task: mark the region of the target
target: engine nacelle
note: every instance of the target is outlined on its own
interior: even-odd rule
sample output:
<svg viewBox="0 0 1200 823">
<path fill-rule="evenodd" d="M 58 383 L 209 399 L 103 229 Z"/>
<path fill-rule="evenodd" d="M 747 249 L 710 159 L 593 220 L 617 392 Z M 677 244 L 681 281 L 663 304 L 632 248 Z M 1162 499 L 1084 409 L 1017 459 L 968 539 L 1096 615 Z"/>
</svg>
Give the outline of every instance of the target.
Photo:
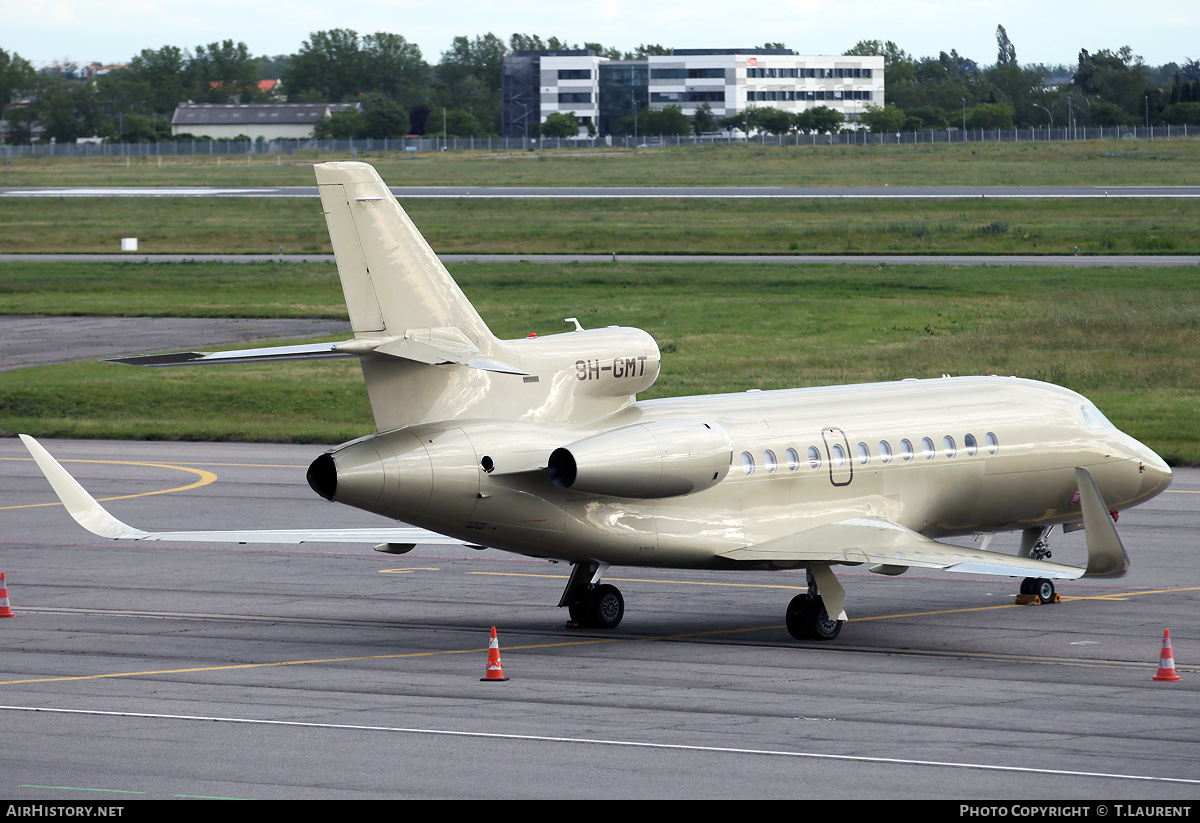
<svg viewBox="0 0 1200 823">
<path fill-rule="evenodd" d="M 407 514 L 419 514 L 427 505 L 433 491 L 433 466 L 425 443 L 408 431 L 359 438 L 317 457 L 308 468 L 307 479 L 310 487 L 324 498 L 394 518 Z"/>
<path fill-rule="evenodd" d="M 563 489 L 607 496 L 650 499 L 686 495 L 713 487 L 727 475 L 732 457 L 732 444 L 727 432 L 717 423 L 697 420 L 667 420 L 634 425 L 586 438 L 556 450 L 549 456 L 548 469 L 553 484 Z"/>
</svg>

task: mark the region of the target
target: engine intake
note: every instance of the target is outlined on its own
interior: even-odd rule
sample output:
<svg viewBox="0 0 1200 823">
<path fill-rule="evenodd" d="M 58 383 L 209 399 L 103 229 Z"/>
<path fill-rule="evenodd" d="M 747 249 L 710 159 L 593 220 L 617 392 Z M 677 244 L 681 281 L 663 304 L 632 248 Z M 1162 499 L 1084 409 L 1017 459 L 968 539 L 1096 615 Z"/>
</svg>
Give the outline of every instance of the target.
<svg viewBox="0 0 1200 823">
<path fill-rule="evenodd" d="M 313 460 L 307 472 L 306 478 L 311 488 L 319 495 L 327 500 L 333 500 L 337 487 L 337 469 L 333 457 L 328 453 L 324 453 Z"/>
</svg>

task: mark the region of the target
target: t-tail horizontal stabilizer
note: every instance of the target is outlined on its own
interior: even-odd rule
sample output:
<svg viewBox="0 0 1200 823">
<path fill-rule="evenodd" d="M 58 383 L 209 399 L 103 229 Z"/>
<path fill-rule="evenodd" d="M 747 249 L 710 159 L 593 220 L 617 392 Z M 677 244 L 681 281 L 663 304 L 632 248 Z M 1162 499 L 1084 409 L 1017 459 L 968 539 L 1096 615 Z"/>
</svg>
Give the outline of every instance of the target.
<svg viewBox="0 0 1200 823">
<path fill-rule="evenodd" d="M 114 358 L 106 362 L 149 367 L 238 364 L 349 358 L 370 355 L 377 355 L 433 365 L 460 365 L 479 370 L 528 376 L 528 372 L 492 358 L 477 357 L 478 351 L 475 347 L 458 343 L 451 334 L 454 330 L 426 330 L 411 331 L 402 337 L 364 337 L 340 342 L 257 348 L 216 352 L 186 352 Z M 442 337 L 430 337 L 430 331 L 443 332 Z"/>
<path fill-rule="evenodd" d="M 129 525 L 116 518 L 102 506 L 32 437 L 21 433 L 20 438 L 72 517 L 89 532 L 104 538 L 152 541 L 297 544 L 311 542 L 394 544 L 422 544 L 463 545 L 463 541 L 415 527 L 396 527 L 341 529 L 321 529 L 148 532 Z"/>
<path fill-rule="evenodd" d="M 349 358 L 357 355 L 339 350 L 340 343 L 321 343 L 247 349 L 218 352 L 185 352 L 112 358 L 108 362 L 149 367 L 161 367 L 191 365 L 205 365 Z"/>
</svg>

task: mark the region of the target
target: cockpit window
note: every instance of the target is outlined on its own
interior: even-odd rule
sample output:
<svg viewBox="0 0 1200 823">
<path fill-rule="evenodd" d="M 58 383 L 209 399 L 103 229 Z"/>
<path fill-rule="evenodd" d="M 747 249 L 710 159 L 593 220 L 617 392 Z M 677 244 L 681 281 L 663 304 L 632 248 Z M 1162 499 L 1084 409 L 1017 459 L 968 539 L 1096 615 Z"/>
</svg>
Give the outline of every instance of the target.
<svg viewBox="0 0 1200 823">
<path fill-rule="evenodd" d="M 1081 411 L 1086 425 L 1089 430 L 1098 430 L 1115 428 L 1111 422 L 1092 404 L 1081 405 Z"/>
</svg>

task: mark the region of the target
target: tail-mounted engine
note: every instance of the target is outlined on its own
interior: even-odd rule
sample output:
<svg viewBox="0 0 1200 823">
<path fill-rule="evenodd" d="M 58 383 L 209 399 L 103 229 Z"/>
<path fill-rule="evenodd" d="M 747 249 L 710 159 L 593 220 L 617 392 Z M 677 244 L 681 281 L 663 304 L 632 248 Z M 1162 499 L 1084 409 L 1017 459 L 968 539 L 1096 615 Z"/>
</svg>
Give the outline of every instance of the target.
<svg viewBox="0 0 1200 823">
<path fill-rule="evenodd" d="M 716 423 L 696 420 L 667 420 L 629 426 L 583 439 L 568 446 L 556 449 L 549 457 L 548 472 L 555 485 L 563 489 L 601 495 L 631 498 L 659 498 L 685 495 L 711 488 L 720 482 L 728 472 L 732 457 L 731 441 L 726 431 Z"/>
</svg>

